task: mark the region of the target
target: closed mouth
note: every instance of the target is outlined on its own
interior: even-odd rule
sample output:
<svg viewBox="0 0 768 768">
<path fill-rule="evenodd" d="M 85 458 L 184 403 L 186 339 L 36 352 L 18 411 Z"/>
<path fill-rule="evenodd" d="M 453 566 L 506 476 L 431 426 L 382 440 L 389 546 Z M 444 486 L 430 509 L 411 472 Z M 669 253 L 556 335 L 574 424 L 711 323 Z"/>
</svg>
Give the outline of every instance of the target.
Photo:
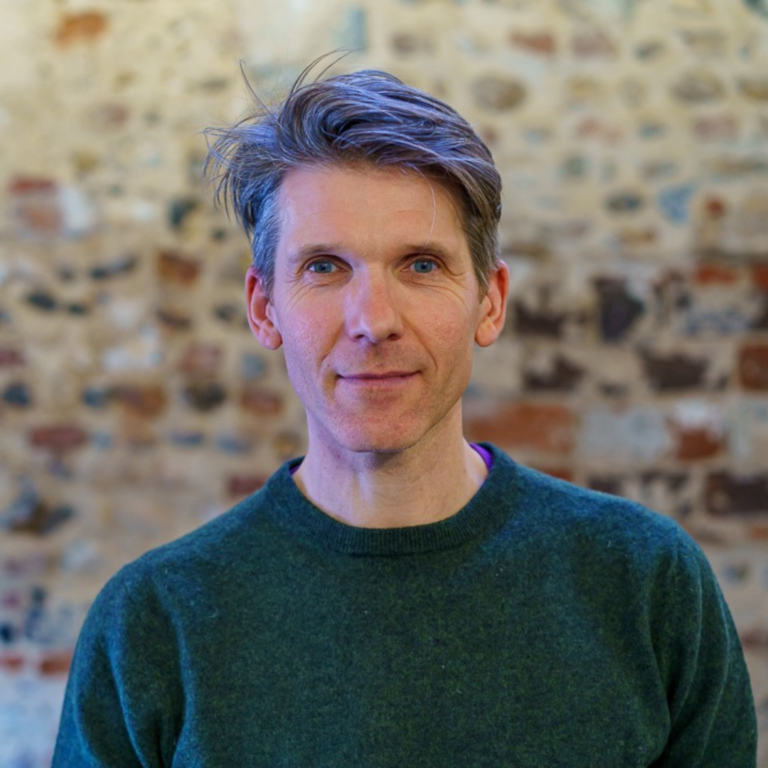
<svg viewBox="0 0 768 768">
<path fill-rule="evenodd" d="M 411 371 L 390 371 L 392 372 L 376 373 L 360 373 L 343 375 L 339 378 L 355 380 L 382 380 L 394 378 L 404 378 L 415 374 Z"/>
</svg>

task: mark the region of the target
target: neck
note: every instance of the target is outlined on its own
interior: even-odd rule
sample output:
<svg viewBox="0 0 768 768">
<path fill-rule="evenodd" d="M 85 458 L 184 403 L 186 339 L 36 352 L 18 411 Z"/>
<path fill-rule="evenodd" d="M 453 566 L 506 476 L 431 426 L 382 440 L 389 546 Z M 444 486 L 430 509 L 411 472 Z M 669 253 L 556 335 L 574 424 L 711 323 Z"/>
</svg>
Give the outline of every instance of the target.
<svg viewBox="0 0 768 768">
<path fill-rule="evenodd" d="M 487 474 L 487 469 L 481 456 L 466 441 L 458 431 L 452 441 L 440 440 L 437 446 L 425 438 L 417 445 L 398 453 L 382 454 L 358 453 L 343 457 L 324 451 L 312 451 L 312 441 L 305 458 L 293 477 L 299 489 L 313 504 L 335 519 L 352 526 L 368 528 L 396 528 L 432 523 L 452 516 L 467 504 L 481 486 Z"/>
</svg>

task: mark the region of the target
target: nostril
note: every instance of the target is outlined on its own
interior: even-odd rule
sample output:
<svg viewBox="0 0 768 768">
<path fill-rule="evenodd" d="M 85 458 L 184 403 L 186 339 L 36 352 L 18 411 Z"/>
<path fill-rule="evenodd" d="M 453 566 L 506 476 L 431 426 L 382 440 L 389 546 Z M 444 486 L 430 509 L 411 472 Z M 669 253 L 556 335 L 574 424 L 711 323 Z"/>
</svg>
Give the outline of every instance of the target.
<svg viewBox="0 0 768 768">
<path fill-rule="evenodd" d="M 380 298 L 360 301 L 352 308 L 347 317 L 347 328 L 352 337 L 365 337 L 372 341 L 380 341 L 400 334 L 402 325 L 399 314 L 391 303 L 384 301 Z"/>
</svg>

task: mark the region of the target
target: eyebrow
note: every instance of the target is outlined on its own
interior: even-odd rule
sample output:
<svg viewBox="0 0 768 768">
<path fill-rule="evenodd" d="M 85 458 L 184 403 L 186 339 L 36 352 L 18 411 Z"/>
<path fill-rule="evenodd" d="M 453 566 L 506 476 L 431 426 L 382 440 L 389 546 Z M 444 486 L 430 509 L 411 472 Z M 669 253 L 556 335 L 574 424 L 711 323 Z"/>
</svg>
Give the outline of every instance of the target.
<svg viewBox="0 0 768 768">
<path fill-rule="evenodd" d="M 305 260 L 314 256 L 325 255 L 332 255 L 338 253 L 344 249 L 339 245 L 319 243 L 305 245 L 289 254 L 288 264 L 294 264 Z"/>
<path fill-rule="evenodd" d="M 304 245 L 289 255 L 288 264 L 293 265 L 315 256 L 325 256 L 342 255 L 347 249 L 340 244 L 324 243 Z M 450 262 L 454 257 L 453 252 L 440 243 L 433 241 L 427 241 L 422 243 L 412 244 L 404 244 L 402 251 L 413 254 L 428 254 L 436 256 Z"/>
</svg>

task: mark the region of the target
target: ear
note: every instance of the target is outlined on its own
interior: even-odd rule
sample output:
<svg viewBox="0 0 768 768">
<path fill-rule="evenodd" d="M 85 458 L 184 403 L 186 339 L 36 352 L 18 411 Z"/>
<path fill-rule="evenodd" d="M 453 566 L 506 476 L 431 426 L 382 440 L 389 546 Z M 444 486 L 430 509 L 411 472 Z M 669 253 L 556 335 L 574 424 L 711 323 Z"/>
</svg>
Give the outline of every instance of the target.
<svg viewBox="0 0 768 768">
<path fill-rule="evenodd" d="M 250 265 L 246 274 L 246 297 L 248 322 L 252 332 L 261 345 L 270 350 L 277 350 L 282 344 L 282 337 L 277 327 L 274 308 L 264 290 L 262 281 L 254 267 Z"/>
<path fill-rule="evenodd" d="M 493 273 L 489 276 L 487 292 L 481 302 L 481 308 L 480 321 L 475 332 L 475 341 L 481 347 L 488 347 L 497 340 L 504 326 L 509 288 L 509 267 L 502 261 Z"/>
</svg>

